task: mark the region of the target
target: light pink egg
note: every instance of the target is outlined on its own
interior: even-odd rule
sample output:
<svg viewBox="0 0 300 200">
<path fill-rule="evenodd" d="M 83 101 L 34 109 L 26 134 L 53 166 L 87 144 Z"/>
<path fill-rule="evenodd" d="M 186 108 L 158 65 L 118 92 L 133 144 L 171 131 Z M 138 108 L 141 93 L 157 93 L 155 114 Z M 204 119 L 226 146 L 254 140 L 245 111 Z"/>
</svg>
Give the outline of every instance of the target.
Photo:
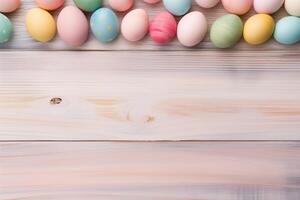
<svg viewBox="0 0 300 200">
<path fill-rule="evenodd" d="M 235 14 L 240 15 L 246 14 L 251 8 L 253 4 L 253 0 L 222 0 L 223 5 L 225 9 L 226 10 L 231 13 Z M 260 0 L 263 1 L 265 0 Z"/>
<path fill-rule="evenodd" d="M 121 26 L 121 30 L 122 34 L 126 40 L 134 42 L 143 39 L 146 34 L 147 34 L 149 25 L 149 21 L 148 16 L 145 10 L 143 9 L 135 9 L 130 12 L 123 18 Z"/>
<path fill-rule="evenodd" d="M 257 13 L 268 14 L 272 14 L 279 10 L 282 6 L 284 2 L 284 0 L 254 0 L 254 8 Z"/>
<path fill-rule="evenodd" d="M 210 8 L 214 7 L 218 4 L 220 0 L 196 0 L 196 3 L 201 7 L 206 8 Z"/>
<path fill-rule="evenodd" d="M 87 40 L 89 31 L 89 27 L 87 19 L 83 12 L 81 10 L 74 6 L 67 6 L 62 10 L 58 16 L 57 23 L 57 27 L 58 33 L 61 39 L 67 44 L 73 46 L 79 46 L 81 45 Z"/>
<path fill-rule="evenodd" d="M 152 40 L 158 43 L 163 44 L 167 43 L 173 40 L 176 35 L 177 29 L 177 23 L 173 15 L 172 15 L 168 12 L 165 11 L 157 14 L 150 23 L 149 30 Z"/>
<path fill-rule="evenodd" d="M 109 0 L 109 4 L 111 8 L 117 11 L 122 12 L 129 10 L 133 5 L 134 1 L 135 0 Z"/>
<path fill-rule="evenodd" d="M 0 0 L 0 12 L 7 13 L 13 12 L 13 11 L 17 10 L 20 6 L 21 3 L 20 0 Z"/>
<path fill-rule="evenodd" d="M 144 0 L 144 2 L 151 4 L 155 4 L 161 1 L 162 0 Z"/>
<path fill-rule="evenodd" d="M 62 6 L 64 4 L 64 0 L 36 0 L 37 5 L 41 8 L 47 10 L 55 10 Z"/>
</svg>

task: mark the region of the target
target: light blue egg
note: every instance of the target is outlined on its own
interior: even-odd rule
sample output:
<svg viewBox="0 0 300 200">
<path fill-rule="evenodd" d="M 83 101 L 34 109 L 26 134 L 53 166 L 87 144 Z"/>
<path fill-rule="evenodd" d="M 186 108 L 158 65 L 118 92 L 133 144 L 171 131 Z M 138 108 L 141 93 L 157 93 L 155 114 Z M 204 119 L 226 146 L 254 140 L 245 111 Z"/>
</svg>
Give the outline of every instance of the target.
<svg viewBox="0 0 300 200">
<path fill-rule="evenodd" d="M 118 36 L 120 28 L 119 27 L 119 21 L 117 16 L 111 9 L 107 8 L 100 8 L 93 13 L 90 20 L 90 24 L 93 35 L 100 41 L 103 42 L 108 42 L 112 41 Z"/>
<path fill-rule="evenodd" d="M 282 44 L 286 44 L 289 45 L 294 44 L 300 41 L 300 18 L 293 16 L 288 16 L 283 18 L 277 22 L 275 30 L 274 35 L 275 40 Z"/>
<path fill-rule="evenodd" d="M 190 9 L 192 5 L 192 0 L 163 0 L 163 3 L 166 9 L 174 15 L 179 16 L 181 16 L 187 13 Z"/>
</svg>

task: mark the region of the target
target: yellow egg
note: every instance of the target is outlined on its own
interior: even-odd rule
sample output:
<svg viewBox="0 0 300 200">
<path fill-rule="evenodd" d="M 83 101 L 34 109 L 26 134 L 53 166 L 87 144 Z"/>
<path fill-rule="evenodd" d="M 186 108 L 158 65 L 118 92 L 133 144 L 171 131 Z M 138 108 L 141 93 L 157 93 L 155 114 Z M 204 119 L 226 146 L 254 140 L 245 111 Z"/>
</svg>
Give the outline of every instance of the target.
<svg viewBox="0 0 300 200">
<path fill-rule="evenodd" d="M 47 42 L 53 39 L 56 33 L 56 26 L 55 21 L 51 14 L 44 10 L 39 8 L 33 8 L 27 12 L 26 19 L 26 28 L 27 32 L 31 35 L 32 38 L 40 42 Z"/>
<path fill-rule="evenodd" d="M 254 45 L 258 45 L 263 43 L 269 40 L 272 36 L 275 27 L 275 23 L 273 19 L 270 15 L 264 14 L 256 14 L 248 19 L 245 24 L 244 27 L 244 38 L 247 43 Z"/>
</svg>

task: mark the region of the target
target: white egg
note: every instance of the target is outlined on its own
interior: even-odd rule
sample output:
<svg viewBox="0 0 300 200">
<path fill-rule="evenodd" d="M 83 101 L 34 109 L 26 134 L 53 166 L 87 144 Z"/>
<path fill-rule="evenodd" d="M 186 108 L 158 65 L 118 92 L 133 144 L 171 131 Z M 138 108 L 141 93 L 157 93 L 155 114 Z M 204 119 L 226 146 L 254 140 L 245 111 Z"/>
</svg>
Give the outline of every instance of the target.
<svg viewBox="0 0 300 200">
<path fill-rule="evenodd" d="M 201 7 L 206 8 L 210 8 L 214 7 L 218 4 L 220 0 L 196 0 L 196 3 Z"/>
<path fill-rule="evenodd" d="M 285 0 L 285 8 L 286 10 L 290 15 L 300 17 L 300 0 Z"/>
</svg>

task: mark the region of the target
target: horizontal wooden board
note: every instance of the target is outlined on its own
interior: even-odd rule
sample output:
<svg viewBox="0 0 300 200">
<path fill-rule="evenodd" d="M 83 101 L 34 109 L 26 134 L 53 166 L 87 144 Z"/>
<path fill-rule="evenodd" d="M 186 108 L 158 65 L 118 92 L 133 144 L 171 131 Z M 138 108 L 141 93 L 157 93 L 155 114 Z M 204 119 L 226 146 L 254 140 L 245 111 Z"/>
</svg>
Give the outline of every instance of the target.
<svg viewBox="0 0 300 200">
<path fill-rule="evenodd" d="M 206 51 L 208 52 L 49 52 L 1 52 L 0 57 L 0 140 L 158 140 L 300 140 L 300 73 L 297 53 L 290 53 L 281 58 L 282 52 L 245 52 L 238 55 L 233 52 Z M 50 101 L 54 98 L 62 98 L 60 104 L 54 104 L 59 101 Z"/>
<path fill-rule="evenodd" d="M 227 142 L 137 143 L 117 142 L 89 143 L 2 143 L 0 145 L 0 200 L 18 199 L 35 200 L 39 199 L 52 200 L 59 200 L 70 199 L 81 200 L 85 199 L 130 200 L 140 199 L 163 200 L 169 199 L 182 200 L 190 199 L 197 200 L 243 200 L 247 199 L 264 200 L 298 200 L 300 196 L 300 147 L 298 142 L 260 142 L 256 143 L 240 142 Z"/>
<path fill-rule="evenodd" d="M 200 44 L 196 47 L 192 49 L 185 48 L 180 45 L 176 39 L 171 43 L 165 46 L 158 45 L 152 42 L 148 36 L 143 41 L 134 43 L 127 42 L 120 34 L 119 38 L 115 41 L 108 44 L 99 43 L 91 34 L 87 43 L 81 47 L 70 47 L 65 44 L 57 37 L 52 41 L 50 43 L 44 44 L 37 42 L 30 38 L 25 29 L 25 16 L 27 11 L 32 8 L 36 7 L 36 6 L 33 0 L 22 0 L 22 7 L 16 12 L 9 15 L 14 24 L 14 36 L 10 43 L 0 45 L 0 49 L 4 49 L 41 50 L 117 50 L 180 50 L 211 49 L 215 49 L 209 40 L 209 36 L 206 37 L 205 41 Z M 288 46 L 282 46 L 272 40 L 265 45 L 257 46 L 251 46 L 241 42 L 234 48 L 238 51 L 247 50 L 263 50 L 267 51 L 278 50 L 295 51 L 300 49 L 300 45 Z M 195 4 L 191 10 L 197 10 L 203 12 L 206 16 L 209 24 L 211 25 L 216 18 L 225 14 L 226 13 L 221 4 L 213 9 L 202 9 Z M 162 3 L 152 6 L 148 5 L 141 0 L 135 0 L 135 8 L 143 8 L 147 10 L 151 20 L 155 14 L 161 11 L 165 10 Z M 277 20 L 286 15 L 286 13 L 283 9 L 273 16 Z M 253 10 L 243 17 L 244 21 L 252 15 L 255 14 Z M 66 5 L 73 5 L 73 0 L 66 0 Z M 125 13 L 118 13 L 120 20 L 121 21 Z M 55 17 L 58 15 L 59 11 L 52 13 Z M 106 7 L 108 1 L 104 1 Z M 177 21 L 181 20 L 178 16 Z"/>
</svg>

